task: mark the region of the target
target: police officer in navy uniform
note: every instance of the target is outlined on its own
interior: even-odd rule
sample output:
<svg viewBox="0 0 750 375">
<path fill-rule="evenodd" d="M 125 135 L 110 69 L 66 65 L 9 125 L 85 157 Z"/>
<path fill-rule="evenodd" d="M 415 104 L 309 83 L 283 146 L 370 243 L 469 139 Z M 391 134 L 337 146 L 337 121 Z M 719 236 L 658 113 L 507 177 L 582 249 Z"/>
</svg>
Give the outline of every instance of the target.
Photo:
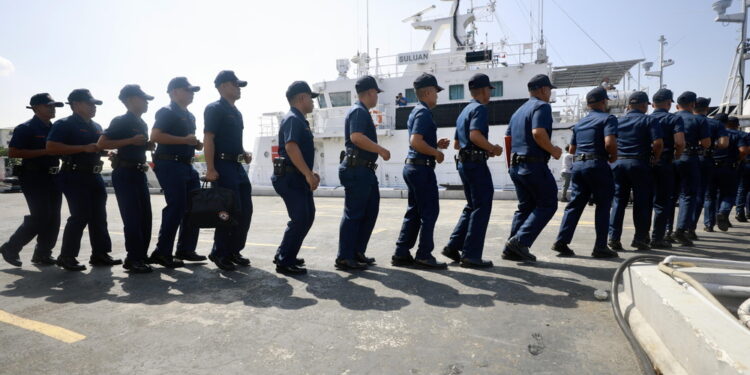
<svg viewBox="0 0 750 375">
<path fill-rule="evenodd" d="M 741 154 L 740 164 L 738 168 L 738 178 L 737 194 L 735 203 L 736 207 L 736 214 L 735 219 L 740 222 L 747 222 L 748 220 L 745 212 L 747 208 L 750 212 L 750 160 L 748 160 L 747 155 L 750 154 L 750 148 L 748 151 Z M 750 146 L 750 134 L 739 129 L 739 119 L 734 116 L 728 116 L 727 128 L 737 129 L 744 138 L 746 143 Z"/>
<path fill-rule="evenodd" d="M 412 110 L 407 121 L 407 126 L 409 137 L 409 149 L 403 170 L 403 176 L 408 188 L 408 205 L 396 245 L 395 253 L 392 257 L 392 265 L 400 267 L 415 266 L 430 269 L 446 269 L 448 264 L 436 260 L 432 253 L 434 247 L 433 232 L 439 213 L 439 201 L 437 181 L 434 170 L 436 163 L 443 163 L 444 155 L 439 149 L 445 149 L 451 143 L 448 138 L 437 139 L 437 128 L 431 109 L 437 105 L 438 93 L 443 90 L 433 75 L 424 72 L 412 82 L 419 102 Z M 409 252 L 415 245 L 419 236 L 419 240 L 415 257 Z"/>
<path fill-rule="evenodd" d="M 596 205 L 595 216 L 595 226 L 596 238 L 591 256 L 597 258 L 613 258 L 618 256 L 617 252 L 607 247 L 607 232 L 609 224 L 610 209 L 614 194 L 614 183 L 612 171 L 607 162 L 617 161 L 618 120 L 606 111 L 608 98 L 606 90 L 601 87 L 596 87 L 587 93 L 586 99 L 590 112 L 575 125 L 570 143 L 571 153 L 575 155 L 572 174 L 571 201 L 566 205 L 558 236 L 551 250 L 558 251 L 559 256 L 573 256 L 574 252 L 568 246 L 571 242 L 580 217 L 591 195 Z"/>
<path fill-rule="evenodd" d="M 510 235 L 503 252 L 503 259 L 518 261 L 536 262 L 536 257 L 528 250 L 557 210 L 557 187 L 556 182 L 547 164 L 550 156 L 558 160 L 562 154 L 562 148 L 552 145 L 551 140 L 553 118 L 549 103 L 554 86 L 546 75 L 540 74 L 533 77 L 527 84 L 530 97 L 512 116 L 505 136 L 511 136 L 511 147 L 512 157 L 509 173 L 516 189 L 518 206 L 513 218 Z"/>
<path fill-rule="evenodd" d="M 61 189 L 67 200 L 70 214 L 64 230 L 60 255 L 57 260 L 58 265 L 69 271 L 81 271 L 87 268 L 77 261 L 83 231 L 87 226 L 92 252 L 89 263 L 93 266 L 109 266 L 122 264 L 121 260 L 112 258 L 109 254 L 111 250 L 111 240 L 108 232 L 106 206 L 107 194 L 104 182 L 100 174 L 102 165 L 99 148 L 96 144 L 102 132 L 101 126 L 92 120 L 96 113 L 97 106 L 103 103 L 99 100 L 95 99 L 88 89 L 76 89 L 71 92 L 67 99 L 74 114 L 55 122 L 49 133 L 46 147 L 50 154 L 61 155 L 63 160 L 58 178 Z"/>
<path fill-rule="evenodd" d="M 673 101 L 673 94 L 671 90 L 662 88 L 655 93 L 652 98 L 654 110 L 650 116 L 657 120 L 661 129 L 663 147 L 660 158 L 656 159 L 652 168 L 654 196 L 653 201 L 653 222 L 650 247 L 660 249 L 668 249 L 673 246 L 665 237 L 668 222 L 674 215 L 674 196 L 675 174 L 674 159 L 679 159 L 685 149 L 684 124 L 681 118 L 669 112 Z"/>
<path fill-rule="evenodd" d="M 117 149 L 117 153 L 112 156 L 112 182 L 124 227 L 125 245 L 127 254 L 123 267 L 133 273 L 148 273 L 153 271 L 146 261 L 152 231 L 152 215 L 149 190 L 146 174 L 148 167 L 146 163 L 146 151 L 154 145 L 148 141 L 148 126 L 141 117 L 148 109 L 148 101 L 155 99 L 143 91 L 139 85 L 129 84 L 122 88 L 118 97 L 127 109 L 127 113 L 114 118 L 97 143 L 100 149 Z"/>
<path fill-rule="evenodd" d="M 482 259 L 485 237 L 492 207 L 494 188 L 490 171 L 487 165 L 487 158 L 502 155 L 502 146 L 488 142 L 489 122 L 489 114 L 486 106 L 490 101 L 493 88 L 488 75 L 477 73 L 469 80 L 468 85 L 473 98 L 457 118 L 454 140 L 454 148 L 458 149 L 457 169 L 462 182 L 467 203 L 447 245 L 443 250 L 443 255 L 467 268 L 491 267 L 494 263 Z"/>
<path fill-rule="evenodd" d="M 714 152 L 714 170 L 708 186 L 704 208 L 704 224 L 707 231 L 712 232 L 714 224 L 722 231 L 726 231 L 730 228 L 729 215 L 736 198 L 739 162 L 748 151 L 747 137 L 736 128 L 735 124 L 728 124 L 728 115 L 721 113 L 716 115 L 713 119 L 725 126 L 728 139 L 728 144 L 726 148 L 718 149 Z"/>
<path fill-rule="evenodd" d="M 167 90 L 172 101 L 169 105 L 158 110 L 155 117 L 155 121 L 151 134 L 151 140 L 158 144 L 153 155 L 154 171 L 161 187 L 167 204 L 162 211 L 162 220 L 156 247 L 149 259 L 150 263 L 169 268 L 184 267 L 184 261 L 205 261 L 206 257 L 195 253 L 199 233 L 199 229 L 187 220 L 186 211 L 190 192 L 200 188 L 199 175 L 192 165 L 196 150 L 202 150 L 203 145 L 195 136 L 196 127 L 195 118 L 186 108 L 193 102 L 194 93 L 199 91 L 200 87 L 191 85 L 186 77 L 176 77 L 169 82 Z M 172 252 L 179 227 L 179 235 L 174 256 Z"/>
<path fill-rule="evenodd" d="M 711 146 L 699 157 L 701 166 L 701 183 L 697 198 L 697 207 L 694 216 L 694 221 L 689 236 L 692 240 L 697 240 L 697 236 L 695 230 L 702 211 L 706 208 L 707 195 L 709 190 L 709 186 L 714 179 L 713 175 L 716 170 L 714 155 L 717 151 L 725 149 L 728 145 L 728 135 L 724 124 L 712 118 L 707 117 L 709 107 L 711 98 L 698 97 L 693 112 L 697 116 L 701 117 L 708 125 L 711 142 Z M 704 230 L 711 231 L 713 225 L 708 225 L 715 220 L 714 213 L 706 213 L 704 216 Z"/>
<path fill-rule="evenodd" d="M 646 115 L 650 103 L 647 93 L 637 90 L 628 97 L 629 110 L 625 115 L 618 118 L 617 143 L 617 160 L 613 170 L 615 188 L 614 199 L 610 217 L 609 232 L 609 246 L 612 250 L 619 251 L 623 250 L 621 239 L 625 212 L 630 198 L 631 190 L 633 195 L 633 223 L 635 227 L 635 233 L 631 246 L 639 250 L 650 250 L 649 232 L 653 202 L 653 181 L 651 171 L 652 161 L 660 160 L 663 147 L 663 133 L 659 122 L 656 118 Z"/>
<path fill-rule="evenodd" d="M 676 114 L 684 121 L 686 150 L 675 163 L 678 172 L 679 188 L 679 212 L 676 227 L 672 238 L 683 246 L 692 246 L 693 242 L 688 235 L 688 231 L 695 227 L 694 223 L 698 200 L 697 195 L 700 188 L 701 178 L 701 167 L 699 157 L 704 151 L 710 147 L 711 141 L 709 127 L 704 118 L 692 114 L 696 102 L 697 96 L 694 92 L 686 91 L 677 98 L 678 108 Z"/>
<path fill-rule="evenodd" d="M 320 182 L 319 174 L 313 172 L 314 156 L 315 151 L 312 131 L 305 116 L 313 111 L 314 107 L 313 99 L 320 95 L 313 92 L 305 81 L 295 81 L 287 89 L 286 96 L 291 108 L 281 122 L 278 135 L 279 151 L 279 158 L 274 160 L 274 174 L 271 179 L 274 189 L 283 198 L 290 219 L 274 259 L 276 266 L 276 272 L 289 275 L 305 274 L 304 259 L 297 257 L 302 244 L 314 221 L 315 209 L 313 194 Z"/>
<path fill-rule="evenodd" d="M 358 79 L 355 85 L 358 100 L 347 113 L 345 120 L 345 154 L 339 167 L 339 179 L 345 190 L 345 207 L 340 226 L 338 252 L 335 264 L 337 268 L 345 270 L 358 270 L 375 263 L 375 259 L 365 255 L 368 243 L 378 215 L 380 199 L 378 180 L 375 171 L 377 166 L 376 161 L 379 155 L 385 161 L 390 160 L 390 151 L 377 144 L 376 129 L 369 111 L 377 105 L 380 90 L 374 77 L 365 76 Z"/>
<path fill-rule="evenodd" d="M 243 135 L 244 125 L 242 115 L 235 105 L 236 100 L 240 99 L 242 87 L 247 87 L 247 81 L 240 81 L 232 70 L 224 70 L 219 73 L 213 82 L 219 92 L 221 99 L 208 105 L 204 113 L 204 147 L 207 167 L 206 180 L 233 191 L 235 200 L 239 209 L 237 213 L 237 225 L 215 228 L 214 245 L 209 258 L 222 270 L 235 270 L 237 266 L 250 266 L 250 260 L 240 254 L 245 245 L 253 210 L 251 195 L 251 185 L 243 164 L 251 161 L 250 155 L 243 150 Z"/>
<path fill-rule="evenodd" d="M 47 92 L 32 96 L 28 108 L 33 110 L 35 116 L 30 120 L 17 126 L 14 130 L 9 145 L 9 157 L 23 159 L 17 176 L 29 209 L 29 215 L 25 216 L 23 222 L 8 240 L 0 248 L 0 253 L 6 262 L 18 267 L 22 265 L 19 256 L 21 249 L 36 237 L 37 241 L 31 262 L 38 265 L 52 265 L 56 262 L 50 255 L 55 245 L 60 225 L 60 214 L 62 195 L 55 183 L 54 176 L 57 172 L 59 161 L 57 157 L 49 154 L 46 148 L 46 141 L 57 107 L 62 107 L 63 103 L 54 101 Z"/>
</svg>

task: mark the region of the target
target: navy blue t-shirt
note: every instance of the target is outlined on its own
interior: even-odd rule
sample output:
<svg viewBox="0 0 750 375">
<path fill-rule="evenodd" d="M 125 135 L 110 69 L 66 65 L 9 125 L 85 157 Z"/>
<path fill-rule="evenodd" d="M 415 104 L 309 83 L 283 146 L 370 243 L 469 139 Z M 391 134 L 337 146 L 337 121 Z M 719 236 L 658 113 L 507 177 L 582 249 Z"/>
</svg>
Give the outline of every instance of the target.
<svg viewBox="0 0 750 375">
<path fill-rule="evenodd" d="M 633 157 L 637 156 L 646 157 L 652 152 L 652 142 L 663 137 L 660 125 L 658 120 L 643 113 L 637 110 L 632 110 L 619 118 L 618 119 L 617 141 L 618 151 L 618 156 L 626 156 Z"/>
<path fill-rule="evenodd" d="M 468 147 L 479 149 L 470 141 L 470 132 L 474 130 L 479 130 L 484 137 L 488 138 L 489 125 L 488 124 L 488 112 L 487 107 L 483 105 L 474 98 L 462 111 L 458 117 L 456 123 L 456 129 L 454 139 L 458 139 L 461 149 L 470 148 Z"/>
<path fill-rule="evenodd" d="M 704 118 L 697 116 L 686 110 L 681 110 L 675 113 L 683 120 L 685 131 L 685 137 L 686 149 L 696 148 L 700 146 L 700 142 L 702 139 L 709 138 L 710 136 L 708 125 Z"/>
<path fill-rule="evenodd" d="M 97 142 L 102 132 L 102 127 L 97 123 L 93 121 L 86 122 L 84 119 L 76 114 L 74 114 L 66 118 L 56 121 L 53 125 L 48 136 L 48 140 L 65 144 L 78 146 L 98 143 Z M 100 155 L 97 151 L 93 153 L 83 152 L 60 157 L 65 161 L 75 164 L 90 165 L 100 161 Z"/>
<path fill-rule="evenodd" d="M 411 135 L 416 134 L 422 135 L 425 142 L 430 146 L 437 149 L 437 126 L 433 119 L 432 113 L 428 106 L 424 102 L 420 101 L 412 110 L 407 121 L 407 125 L 409 140 L 411 139 Z M 434 157 L 419 153 L 410 146 L 407 158 L 420 159 L 425 159 L 434 160 Z"/>
<path fill-rule="evenodd" d="M 609 157 L 605 147 L 605 137 L 611 135 L 618 136 L 618 122 L 615 116 L 600 111 L 592 110 L 574 126 L 570 144 L 576 146 L 576 155 L 581 154 L 594 154 L 605 160 Z"/>
<path fill-rule="evenodd" d="M 181 137 L 187 136 L 196 132 L 195 117 L 188 111 L 182 108 L 173 101 L 169 106 L 165 106 L 157 111 L 155 117 L 154 129 L 158 129 L 164 133 L 174 136 Z M 176 155 L 189 158 L 194 157 L 195 153 L 195 146 L 183 144 L 158 144 L 155 153 L 159 154 Z"/>
<path fill-rule="evenodd" d="M 139 117 L 129 112 L 124 115 L 116 117 L 112 120 L 109 127 L 105 130 L 104 135 L 111 140 L 117 140 L 128 139 L 140 134 L 148 139 L 148 125 Z M 117 154 L 119 159 L 133 162 L 142 163 L 146 161 L 147 144 L 142 145 L 129 145 L 119 148 Z"/>
<path fill-rule="evenodd" d="M 361 133 L 375 143 L 377 143 L 377 136 L 373 120 L 369 112 L 361 102 L 357 101 L 350 109 L 347 114 L 345 120 L 345 146 L 347 150 L 357 150 L 360 158 L 371 161 L 377 160 L 378 154 L 364 150 L 356 146 L 350 139 L 352 133 L 356 132 Z"/>
<path fill-rule="evenodd" d="M 223 98 L 219 99 L 221 100 L 212 103 L 207 106 L 204 112 L 204 118 L 205 124 L 204 131 L 214 133 L 215 155 L 222 153 L 233 155 L 244 154 L 243 139 L 242 141 L 244 125 L 242 116 L 238 109 Z"/>
<path fill-rule="evenodd" d="M 661 128 L 663 138 L 663 148 L 662 155 L 673 155 L 675 150 L 674 139 L 674 134 L 686 132 L 682 118 L 671 113 L 664 109 L 656 109 L 650 116 L 658 120 Z"/>
<path fill-rule="evenodd" d="M 533 138 L 532 130 L 538 128 L 545 129 L 551 138 L 552 132 L 552 126 L 553 120 L 550 104 L 535 97 L 531 97 L 528 101 L 523 104 L 512 116 L 505 136 L 512 136 L 511 145 L 511 151 L 516 154 L 529 156 L 546 157 L 550 155 L 547 151 L 541 149 Z"/>
<path fill-rule="evenodd" d="M 295 142 L 298 146 L 302 154 L 304 160 L 308 167 L 313 170 L 314 156 L 314 148 L 313 135 L 308 122 L 300 111 L 295 108 L 291 108 L 289 112 L 284 117 L 280 124 L 278 140 L 279 144 L 279 156 L 286 158 L 291 166 L 291 161 L 286 151 L 285 144 L 288 142 Z"/>
<path fill-rule="evenodd" d="M 35 116 L 30 120 L 17 126 L 14 130 L 11 139 L 9 143 L 9 147 L 25 150 L 41 150 L 46 148 L 46 141 L 51 128 L 51 124 L 47 124 Z M 50 155 L 46 155 L 33 158 L 23 158 L 22 165 L 33 165 L 44 168 L 58 165 L 59 161 L 58 157 Z"/>
</svg>

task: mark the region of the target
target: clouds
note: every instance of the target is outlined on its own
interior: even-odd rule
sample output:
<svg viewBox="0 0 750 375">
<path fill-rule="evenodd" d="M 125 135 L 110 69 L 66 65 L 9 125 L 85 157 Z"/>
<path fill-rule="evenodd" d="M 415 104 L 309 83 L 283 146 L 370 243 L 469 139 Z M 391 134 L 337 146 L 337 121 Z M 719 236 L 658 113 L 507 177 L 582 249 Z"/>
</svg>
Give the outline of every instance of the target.
<svg viewBox="0 0 750 375">
<path fill-rule="evenodd" d="M 0 77 L 3 77 L 11 75 L 14 72 L 15 68 L 11 61 L 7 59 L 0 56 Z"/>
</svg>

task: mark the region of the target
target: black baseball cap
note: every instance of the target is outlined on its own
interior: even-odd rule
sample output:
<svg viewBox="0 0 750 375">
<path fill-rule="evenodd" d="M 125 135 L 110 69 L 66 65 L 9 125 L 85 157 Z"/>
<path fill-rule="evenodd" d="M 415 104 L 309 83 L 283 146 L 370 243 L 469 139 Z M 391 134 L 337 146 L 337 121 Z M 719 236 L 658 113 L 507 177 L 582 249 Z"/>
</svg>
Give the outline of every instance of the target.
<svg viewBox="0 0 750 375">
<path fill-rule="evenodd" d="M 229 70 L 224 70 L 219 72 L 214 81 L 215 87 L 219 87 L 222 83 L 227 82 L 235 82 L 237 87 L 243 87 L 247 86 L 248 82 L 239 80 L 233 71 Z"/>
<path fill-rule="evenodd" d="M 444 89 L 438 85 L 437 80 L 435 76 L 428 73 L 424 73 L 416 78 L 413 83 L 413 86 L 415 90 L 427 87 L 431 87 L 431 86 L 436 88 L 438 92 L 442 91 Z"/>
<path fill-rule="evenodd" d="M 630 104 L 640 104 L 645 103 L 650 104 L 648 96 L 645 92 L 641 91 L 637 91 L 632 93 L 629 97 L 628 102 Z"/>
<path fill-rule="evenodd" d="M 122 101 L 130 97 L 140 97 L 144 99 L 149 101 L 154 99 L 154 97 L 147 94 L 143 91 L 139 85 L 135 84 L 128 84 L 123 87 L 120 91 L 118 98 Z"/>
<path fill-rule="evenodd" d="M 168 85 L 167 93 L 175 89 L 182 88 L 186 89 L 193 92 L 197 92 L 200 91 L 200 87 L 191 85 L 186 77 L 176 77 L 171 79 Z"/>
<path fill-rule="evenodd" d="M 66 104 L 71 104 L 74 102 L 86 102 L 98 105 L 104 104 L 102 101 L 94 98 L 91 93 L 88 89 L 74 89 L 69 95 L 67 99 L 68 103 Z"/>
<path fill-rule="evenodd" d="M 596 103 L 609 98 L 607 94 L 607 92 L 603 87 L 599 86 L 587 92 L 586 98 L 587 104 L 591 104 Z"/>
<path fill-rule="evenodd" d="M 543 74 L 538 74 L 530 79 L 527 84 L 527 87 L 529 91 L 535 90 L 544 87 L 549 87 L 553 89 L 558 88 L 552 84 L 548 76 Z"/>
<path fill-rule="evenodd" d="M 699 97 L 697 98 L 696 99 L 696 108 L 705 108 L 709 107 L 711 100 L 711 98 Z"/>
<path fill-rule="evenodd" d="M 691 91 L 686 91 L 679 95 L 677 99 L 677 103 L 683 105 L 693 103 L 695 103 L 697 99 L 697 94 Z"/>
<path fill-rule="evenodd" d="M 371 89 L 375 89 L 379 93 L 383 92 L 383 90 L 379 89 L 376 79 L 370 75 L 366 75 L 358 79 L 355 84 L 355 89 L 358 94 L 366 91 Z"/>
<path fill-rule="evenodd" d="M 286 92 L 286 97 L 289 102 L 297 95 L 302 93 L 306 93 L 310 94 L 313 99 L 319 96 L 319 93 L 312 92 L 310 86 L 304 81 L 294 81 L 288 88 Z"/>
<path fill-rule="evenodd" d="M 738 117 L 733 116 L 729 116 L 727 120 L 727 122 L 732 123 L 738 123 L 739 125 L 739 121 Z"/>
<path fill-rule="evenodd" d="M 655 102 L 666 102 L 664 101 L 674 102 L 673 96 L 673 92 L 671 90 L 664 88 L 660 88 L 662 89 L 657 90 L 655 94 L 653 95 L 652 100 Z"/>
<path fill-rule="evenodd" d="M 40 93 L 32 96 L 30 100 L 29 105 L 25 108 L 31 109 L 37 105 L 50 105 L 56 107 L 62 107 L 65 105 L 61 102 L 57 102 L 53 100 L 50 94 L 46 93 Z"/>
<path fill-rule="evenodd" d="M 727 114 L 723 113 L 717 113 L 713 118 L 718 121 L 724 124 L 725 124 L 728 122 L 729 118 Z"/>
<path fill-rule="evenodd" d="M 491 85 L 490 78 L 486 74 L 478 73 L 469 79 L 468 85 L 469 89 L 477 89 L 487 87 L 493 89 L 495 88 Z"/>
</svg>

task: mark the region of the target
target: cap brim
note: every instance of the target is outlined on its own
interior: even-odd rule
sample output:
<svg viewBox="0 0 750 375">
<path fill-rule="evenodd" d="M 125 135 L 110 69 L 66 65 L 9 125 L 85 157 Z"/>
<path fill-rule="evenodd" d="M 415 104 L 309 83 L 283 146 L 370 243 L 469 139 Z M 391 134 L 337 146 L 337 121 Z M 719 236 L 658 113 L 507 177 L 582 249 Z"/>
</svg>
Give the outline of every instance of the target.
<svg viewBox="0 0 750 375">
<path fill-rule="evenodd" d="M 96 105 L 101 105 L 104 103 L 100 100 L 94 99 L 91 99 L 89 102 Z"/>
<path fill-rule="evenodd" d="M 376 88 L 377 92 L 380 93 L 384 92 L 384 91 L 378 88 Z"/>
<path fill-rule="evenodd" d="M 439 92 L 440 92 L 444 90 L 444 88 L 440 86 L 435 86 L 435 87 L 438 93 Z"/>
<path fill-rule="evenodd" d="M 236 85 L 239 87 L 245 87 L 249 84 L 248 83 L 247 81 L 238 81 L 240 80 L 236 81 Z"/>
<path fill-rule="evenodd" d="M 310 94 L 312 98 L 316 98 L 321 94 L 319 93 L 311 92 Z"/>
<path fill-rule="evenodd" d="M 197 92 L 201 90 L 202 89 L 198 86 L 189 86 L 191 87 L 187 87 L 186 89 L 193 92 Z"/>
<path fill-rule="evenodd" d="M 142 97 L 147 100 L 150 101 L 155 99 L 155 97 L 153 96 L 147 95 L 143 95 Z"/>
</svg>

